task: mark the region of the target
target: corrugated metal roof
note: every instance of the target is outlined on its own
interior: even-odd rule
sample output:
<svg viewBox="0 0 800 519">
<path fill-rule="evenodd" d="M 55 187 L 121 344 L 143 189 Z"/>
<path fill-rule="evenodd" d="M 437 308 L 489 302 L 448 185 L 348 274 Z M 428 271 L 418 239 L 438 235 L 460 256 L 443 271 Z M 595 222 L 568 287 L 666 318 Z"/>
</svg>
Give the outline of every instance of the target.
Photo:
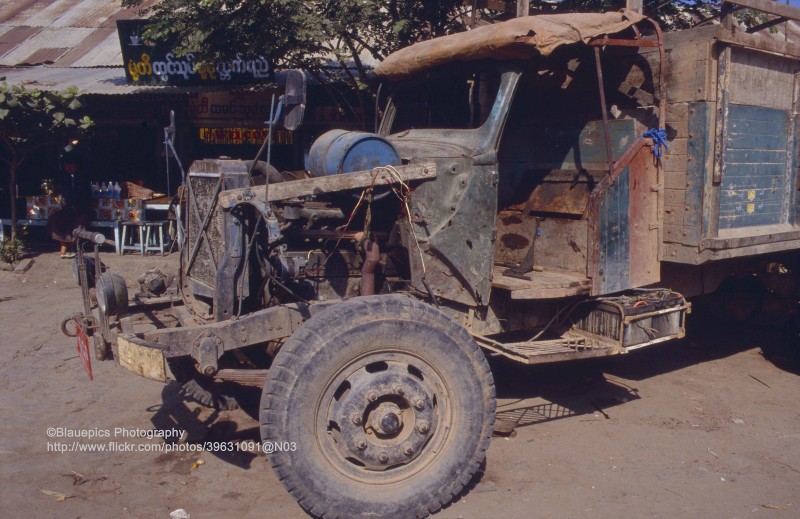
<svg viewBox="0 0 800 519">
<path fill-rule="evenodd" d="M 116 29 L 116 19 L 139 19 L 140 10 L 154 4 L 159 0 L 146 0 L 137 8 L 123 9 L 118 0 L 18 0 L 0 1 L 0 66 L 12 67 L 24 64 L 35 64 L 50 63 L 54 66 L 71 67 L 115 67 L 123 65 Z M 68 49 L 57 56 L 50 50 L 56 47 Z"/>
<path fill-rule="evenodd" d="M 40 64 L 46 61 L 32 62 L 28 59 L 42 49 L 52 49 L 56 43 L 59 47 L 69 49 L 77 46 L 94 32 L 91 28 L 53 27 L 46 27 L 22 42 L 14 49 L 0 57 L 0 66 L 15 66 L 25 64 Z M 123 65 L 121 63 L 103 65 Z M 63 51 L 59 57 L 67 52 Z"/>
<path fill-rule="evenodd" d="M 34 35 L 42 29 L 41 27 L 15 26 L 4 24 L 0 24 L 0 42 L 17 45 L 23 42 Z"/>
<path fill-rule="evenodd" d="M 76 46 L 58 60 L 58 66 L 69 67 L 87 67 L 106 66 L 110 63 L 116 65 L 122 65 L 123 61 L 116 28 L 100 28 L 94 30 L 89 36 L 85 38 Z"/>
<path fill-rule="evenodd" d="M 20 60 L 18 64 L 23 65 L 34 65 L 48 63 L 53 63 L 70 50 L 69 48 L 38 48 L 33 54 L 22 60 Z"/>
</svg>

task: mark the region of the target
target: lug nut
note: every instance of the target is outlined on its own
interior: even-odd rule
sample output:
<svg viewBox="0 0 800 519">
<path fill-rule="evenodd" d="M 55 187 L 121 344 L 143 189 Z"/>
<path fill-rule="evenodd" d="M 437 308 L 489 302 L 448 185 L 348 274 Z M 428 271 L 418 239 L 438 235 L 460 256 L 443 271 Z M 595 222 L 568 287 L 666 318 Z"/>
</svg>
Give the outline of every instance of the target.
<svg viewBox="0 0 800 519">
<path fill-rule="evenodd" d="M 425 420 L 421 420 L 417 425 L 417 430 L 422 434 L 426 434 L 429 430 L 429 423 Z"/>
<path fill-rule="evenodd" d="M 359 413 L 353 413 L 351 416 L 351 420 L 354 425 L 361 425 L 362 421 L 362 419 Z"/>
<path fill-rule="evenodd" d="M 378 393 L 375 391 L 371 391 L 367 393 L 367 399 L 371 402 L 375 402 L 378 398 Z"/>
<path fill-rule="evenodd" d="M 384 452 L 381 452 L 378 458 L 381 463 L 383 464 L 387 463 L 389 459 L 388 455 Z"/>
<path fill-rule="evenodd" d="M 362 439 L 359 439 L 357 443 L 357 447 L 359 450 L 363 450 L 366 449 L 367 445 L 367 444 L 366 440 Z"/>
<path fill-rule="evenodd" d="M 425 407 L 425 403 L 423 399 L 418 397 L 412 401 L 414 407 L 418 410 L 423 410 Z"/>
<path fill-rule="evenodd" d="M 402 396 L 404 395 L 404 391 L 402 387 L 398 384 L 394 384 L 392 387 L 392 391 L 397 395 Z"/>
<path fill-rule="evenodd" d="M 403 452 L 406 456 L 410 456 L 414 454 L 414 450 L 413 447 L 410 442 L 405 442 L 403 445 Z"/>
</svg>

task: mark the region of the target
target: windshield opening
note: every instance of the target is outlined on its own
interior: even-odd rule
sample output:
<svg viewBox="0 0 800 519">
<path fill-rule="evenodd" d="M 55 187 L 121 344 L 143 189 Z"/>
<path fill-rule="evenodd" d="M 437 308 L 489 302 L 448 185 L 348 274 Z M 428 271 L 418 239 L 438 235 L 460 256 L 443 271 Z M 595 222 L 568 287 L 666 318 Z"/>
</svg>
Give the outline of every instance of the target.
<svg viewBox="0 0 800 519">
<path fill-rule="evenodd" d="M 391 127 L 386 129 L 392 134 L 413 129 L 474 129 L 480 127 L 486 120 L 495 101 L 500 82 L 500 73 L 496 71 L 477 71 L 473 70 L 468 72 L 451 72 L 436 74 L 426 74 L 424 78 L 420 78 L 400 84 L 392 94 L 386 116 L 391 118 Z"/>
</svg>

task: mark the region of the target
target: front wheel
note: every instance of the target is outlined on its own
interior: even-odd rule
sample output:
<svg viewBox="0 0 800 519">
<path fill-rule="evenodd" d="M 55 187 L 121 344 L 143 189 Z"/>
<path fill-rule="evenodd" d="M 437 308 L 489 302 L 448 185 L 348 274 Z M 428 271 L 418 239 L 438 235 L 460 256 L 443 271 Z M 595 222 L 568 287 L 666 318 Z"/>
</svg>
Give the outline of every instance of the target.
<svg viewBox="0 0 800 519">
<path fill-rule="evenodd" d="M 493 377 L 481 350 L 466 331 L 441 311 L 408 297 L 383 295 L 357 298 L 328 308 L 304 323 L 276 355 L 263 390 L 260 417 L 262 438 L 275 448 L 268 458 L 280 481 L 307 512 L 319 517 L 423 517 L 449 503 L 470 481 L 483 462 L 490 442 L 495 413 L 495 395 Z"/>
</svg>

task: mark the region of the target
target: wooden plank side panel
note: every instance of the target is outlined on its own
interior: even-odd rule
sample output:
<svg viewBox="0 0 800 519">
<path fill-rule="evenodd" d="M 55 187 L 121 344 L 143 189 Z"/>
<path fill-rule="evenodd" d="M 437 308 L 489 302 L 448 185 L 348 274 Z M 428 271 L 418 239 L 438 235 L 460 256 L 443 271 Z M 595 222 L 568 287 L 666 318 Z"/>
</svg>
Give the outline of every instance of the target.
<svg viewBox="0 0 800 519">
<path fill-rule="evenodd" d="M 784 199 L 787 187 L 787 156 L 789 111 L 765 107 L 731 104 L 727 123 L 728 127 L 725 157 L 724 175 L 720 186 L 719 225 L 720 230 L 763 225 L 776 225 L 784 222 Z"/>
<path fill-rule="evenodd" d="M 689 103 L 689 137 L 687 143 L 687 176 L 685 192 L 683 203 L 683 224 L 685 228 L 678 237 L 673 235 L 670 240 L 674 242 L 690 245 L 698 245 L 704 233 L 707 206 L 705 202 L 708 178 L 710 174 L 707 168 L 712 158 L 714 127 L 713 119 L 717 103 Z"/>
<path fill-rule="evenodd" d="M 793 77 L 797 65 L 794 59 L 769 54 L 744 48 L 732 47 L 731 55 L 730 103 L 759 106 L 785 110 L 792 105 Z"/>
<path fill-rule="evenodd" d="M 639 287 L 655 283 L 660 280 L 659 252 L 658 191 L 652 189 L 658 185 L 658 171 L 649 148 L 642 148 L 630 163 L 630 256 L 630 286 Z"/>
<path fill-rule="evenodd" d="M 711 52 L 712 41 L 698 41 L 671 48 L 667 54 L 668 71 L 666 76 L 669 87 L 667 91 L 667 101 L 671 103 L 704 101 L 715 99 L 715 92 L 712 87 L 714 81 L 712 69 L 713 59 Z"/>
</svg>

